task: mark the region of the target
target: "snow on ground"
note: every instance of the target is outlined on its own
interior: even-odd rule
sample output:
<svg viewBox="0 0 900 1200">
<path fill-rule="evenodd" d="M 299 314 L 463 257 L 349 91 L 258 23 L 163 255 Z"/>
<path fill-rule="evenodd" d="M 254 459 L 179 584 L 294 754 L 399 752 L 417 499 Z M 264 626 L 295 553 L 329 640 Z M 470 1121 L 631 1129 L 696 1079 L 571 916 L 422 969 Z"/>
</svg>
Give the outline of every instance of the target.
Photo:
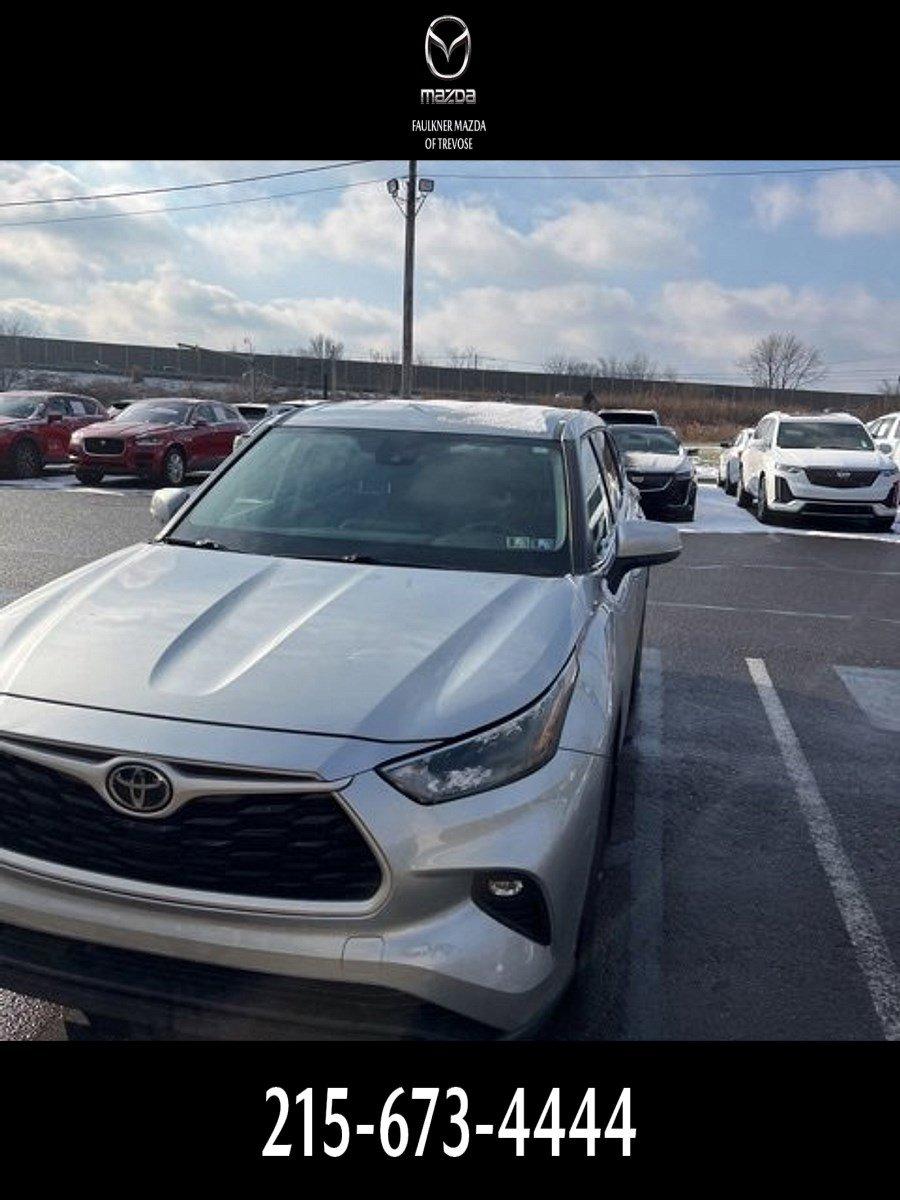
<svg viewBox="0 0 900 1200">
<path fill-rule="evenodd" d="M 695 521 L 678 525 L 679 530 L 684 533 L 718 533 L 722 534 L 775 532 L 782 534 L 812 537 L 839 538 L 861 538 L 891 543 L 900 546 L 900 523 L 896 523 L 891 533 L 878 533 L 854 527 L 852 523 L 832 521 L 829 528 L 814 528 L 807 524 L 762 526 L 751 513 L 738 507 L 733 497 L 726 496 L 723 491 L 714 485 L 700 483 Z"/>
</svg>

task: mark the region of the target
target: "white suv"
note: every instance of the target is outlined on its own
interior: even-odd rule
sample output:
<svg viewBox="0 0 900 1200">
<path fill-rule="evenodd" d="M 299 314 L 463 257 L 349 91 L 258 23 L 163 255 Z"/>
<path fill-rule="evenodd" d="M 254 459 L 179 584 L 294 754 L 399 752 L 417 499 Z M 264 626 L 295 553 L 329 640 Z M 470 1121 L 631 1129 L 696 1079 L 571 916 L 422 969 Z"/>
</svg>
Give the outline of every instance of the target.
<svg viewBox="0 0 900 1200">
<path fill-rule="evenodd" d="M 882 531 L 890 530 L 897 516 L 900 471 L 889 455 L 885 442 L 876 447 L 861 420 L 849 414 L 793 415 L 774 411 L 761 420 L 741 454 L 737 491 L 738 505 L 755 508 L 756 518 L 765 524 L 778 514 L 859 518 Z"/>
<path fill-rule="evenodd" d="M 900 412 L 892 412 L 869 423 L 866 427 L 876 444 L 883 443 L 889 443 L 891 448 L 891 455 L 900 465 Z"/>
</svg>

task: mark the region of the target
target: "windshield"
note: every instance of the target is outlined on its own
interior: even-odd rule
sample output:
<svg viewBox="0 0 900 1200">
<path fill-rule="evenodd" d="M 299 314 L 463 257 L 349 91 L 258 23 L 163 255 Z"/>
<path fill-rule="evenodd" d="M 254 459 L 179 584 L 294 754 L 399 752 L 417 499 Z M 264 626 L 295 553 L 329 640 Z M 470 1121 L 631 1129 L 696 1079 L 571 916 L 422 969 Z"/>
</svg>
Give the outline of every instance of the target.
<svg viewBox="0 0 900 1200">
<path fill-rule="evenodd" d="M 144 422 L 161 425 L 176 425 L 185 423 L 190 405 L 182 402 L 156 401 L 132 403 L 117 413 L 111 420 L 125 422 Z"/>
<path fill-rule="evenodd" d="M 779 427 L 776 445 L 786 449 L 827 449 L 870 450 L 874 448 L 871 438 L 862 424 L 848 421 L 782 421 Z"/>
<path fill-rule="evenodd" d="M 564 464 L 559 444 L 524 438 L 383 430 L 273 426 L 250 447 L 184 517 L 169 540 L 275 556 L 343 559 L 391 564 L 560 576 L 570 570 Z"/>
<path fill-rule="evenodd" d="M 620 451 L 624 453 L 635 452 L 669 455 L 680 455 L 682 451 L 677 436 L 666 428 L 648 426 L 644 428 L 636 429 L 620 426 L 613 426 L 609 431 Z"/>
<path fill-rule="evenodd" d="M 0 400 L 0 417 L 26 419 L 34 414 L 38 406 L 38 401 L 30 398 L 6 398 Z"/>
</svg>

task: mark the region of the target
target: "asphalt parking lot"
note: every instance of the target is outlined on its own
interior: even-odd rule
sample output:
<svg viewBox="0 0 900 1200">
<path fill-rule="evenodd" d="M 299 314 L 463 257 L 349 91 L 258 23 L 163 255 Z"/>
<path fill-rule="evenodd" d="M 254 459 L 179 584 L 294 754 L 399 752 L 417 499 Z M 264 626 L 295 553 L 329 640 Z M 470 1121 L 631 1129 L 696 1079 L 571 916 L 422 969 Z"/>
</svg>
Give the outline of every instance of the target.
<svg viewBox="0 0 900 1200">
<path fill-rule="evenodd" d="M 695 525 L 685 527 L 683 556 L 653 573 L 638 721 L 621 766 L 619 796 L 604 864 L 592 951 L 575 986 L 540 1036 L 556 1038 L 801 1039 L 900 1038 L 900 841 L 897 837 L 900 712 L 900 534 L 862 535 L 851 529 L 764 529 L 713 486 L 702 486 Z M 4 603 L 68 570 L 153 533 L 147 486 L 115 482 L 92 489 L 74 487 L 66 475 L 19 484 L 0 481 L 0 602 Z M 60 1014 L 50 1006 L 0 992 L 0 1039 L 63 1037 Z"/>
</svg>

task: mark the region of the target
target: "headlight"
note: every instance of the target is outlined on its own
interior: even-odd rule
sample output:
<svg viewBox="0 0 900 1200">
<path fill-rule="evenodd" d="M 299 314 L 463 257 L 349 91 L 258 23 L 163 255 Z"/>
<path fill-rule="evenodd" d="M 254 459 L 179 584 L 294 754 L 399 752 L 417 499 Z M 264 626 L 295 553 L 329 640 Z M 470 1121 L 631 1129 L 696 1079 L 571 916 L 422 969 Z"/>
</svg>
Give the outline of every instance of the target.
<svg viewBox="0 0 900 1200">
<path fill-rule="evenodd" d="M 776 469 L 786 474 L 796 476 L 804 473 L 805 468 L 787 463 L 781 463 L 777 462 L 774 464 Z"/>
<path fill-rule="evenodd" d="M 675 478 L 680 479 L 690 478 L 694 472 L 693 464 L 688 464 L 677 469 L 675 473 Z"/>
<path fill-rule="evenodd" d="M 148 435 L 135 438 L 135 444 L 144 446 L 161 444 L 163 437 Z"/>
<path fill-rule="evenodd" d="M 397 789 L 418 802 L 425 804 L 436 804 L 496 788 L 522 778 L 547 763 L 556 753 L 565 716 L 577 676 L 577 663 L 574 653 L 551 687 L 527 709 L 499 724 L 466 739 L 378 768 L 380 774 Z"/>
<path fill-rule="evenodd" d="M 895 465 L 891 466 L 891 467 L 881 470 L 880 474 L 883 476 L 890 477 L 898 473 L 899 468 Z"/>
</svg>

